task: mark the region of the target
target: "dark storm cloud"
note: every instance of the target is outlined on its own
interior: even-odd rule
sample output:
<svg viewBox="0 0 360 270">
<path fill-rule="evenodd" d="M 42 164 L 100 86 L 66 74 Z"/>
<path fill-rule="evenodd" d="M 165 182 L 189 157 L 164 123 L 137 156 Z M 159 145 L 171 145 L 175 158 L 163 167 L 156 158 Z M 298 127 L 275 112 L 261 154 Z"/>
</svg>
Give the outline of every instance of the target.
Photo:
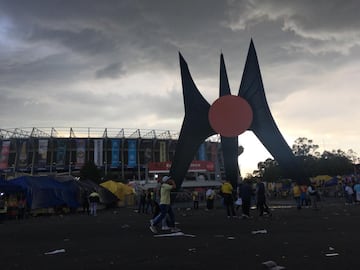
<svg viewBox="0 0 360 270">
<path fill-rule="evenodd" d="M 356 130 L 353 124 L 343 120 L 350 115 L 355 119 L 360 117 L 357 108 L 360 101 L 357 92 L 360 52 L 360 2 L 345 0 L 305 0 L 299 1 L 277 0 L 226 0 L 187 0 L 179 1 L 157 0 L 30 0 L 1 0 L 0 5 L 0 127 L 43 126 L 92 126 L 164 129 L 180 129 L 184 112 L 178 56 L 180 50 L 189 65 L 192 76 L 200 91 L 210 103 L 218 96 L 220 51 L 224 53 L 232 94 L 237 93 L 250 40 L 254 40 L 265 86 L 266 96 L 274 116 L 285 135 L 289 133 L 295 138 L 303 136 L 313 139 L 328 137 L 337 142 L 357 142 Z M 250 152 L 260 160 L 257 150 L 252 148 Z M 252 160 L 251 154 L 243 160 Z"/>
<path fill-rule="evenodd" d="M 321 73 L 325 67 L 330 72 L 355 58 L 346 54 L 358 51 L 360 23 L 357 14 L 360 4 L 356 1 L 293 1 L 277 0 L 219 1 L 215 0 L 187 1 L 114 1 L 81 0 L 71 1 L 60 1 L 38 0 L 28 1 L 2 0 L 0 4 L 0 34 L 4 41 L 0 46 L 0 87 L 11 97 L 19 97 L 18 93 L 30 93 L 33 99 L 44 100 L 44 89 L 50 89 L 59 97 L 68 93 L 84 101 L 83 94 L 96 99 L 100 107 L 110 101 L 95 95 L 89 95 L 91 82 L 99 84 L 97 90 L 106 82 L 113 81 L 112 90 L 104 86 L 102 92 L 112 94 L 118 89 L 118 102 L 125 102 L 113 109 L 128 108 L 129 96 L 123 83 L 128 77 L 136 78 L 145 72 L 156 70 L 170 71 L 177 76 L 173 84 L 181 96 L 181 87 L 177 51 L 181 52 L 187 61 L 196 83 L 204 85 L 200 92 L 207 93 L 208 88 L 217 89 L 220 50 L 224 53 L 233 94 L 237 92 L 250 39 L 254 39 L 265 80 L 265 88 L 270 90 L 267 94 L 270 101 L 281 101 L 307 84 L 312 74 Z M 138 96 L 136 105 L 146 112 L 149 107 L 157 113 L 171 102 L 161 105 L 165 101 L 160 93 L 168 90 L 159 87 L 159 93 L 153 92 L 153 100 L 147 96 Z M 303 75 L 304 79 L 295 84 L 291 73 Z M 72 104 L 70 97 L 64 97 L 65 103 L 60 105 L 62 109 Z M 180 96 L 171 103 L 183 102 Z M 51 102 L 50 90 L 46 102 Z M 151 106 L 149 99 L 157 106 Z M 216 85 L 205 85 L 210 82 Z"/>
</svg>

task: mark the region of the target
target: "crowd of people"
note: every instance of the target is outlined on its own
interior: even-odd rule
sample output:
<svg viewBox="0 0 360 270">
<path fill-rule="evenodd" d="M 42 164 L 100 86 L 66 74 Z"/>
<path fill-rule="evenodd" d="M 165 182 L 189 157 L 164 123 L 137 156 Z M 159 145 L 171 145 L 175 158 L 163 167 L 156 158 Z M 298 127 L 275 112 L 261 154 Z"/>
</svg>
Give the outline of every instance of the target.
<svg viewBox="0 0 360 270">
<path fill-rule="evenodd" d="M 267 203 L 269 193 L 265 184 L 259 177 L 256 182 L 248 180 L 243 180 L 235 189 L 229 181 L 225 180 L 220 187 L 195 188 L 187 191 L 194 210 L 198 210 L 201 206 L 205 204 L 205 211 L 211 211 L 216 208 L 220 208 L 224 209 L 225 215 L 228 219 L 235 218 L 249 219 L 255 214 L 249 210 L 255 205 L 257 210 L 256 214 L 260 217 L 265 216 L 269 217 L 273 215 Z M 174 180 L 169 176 L 165 176 L 159 179 L 156 188 L 145 189 L 140 192 L 138 196 L 137 212 L 141 214 L 151 214 L 150 229 L 153 233 L 157 233 L 159 230 L 175 232 L 180 231 L 175 225 L 175 214 L 172 206 L 177 197 L 176 184 Z M 303 185 L 293 182 L 289 194 L 294 199 L 296 208 L 299 210 L 305 207 L 318 210 L 321 199 L 321 191 L 314 181 L 307 185 Z M 28 212 L 26 198 L 25 194 L 20 193 L 9 196 L 4 195 L 0 196 L 0 222 L 6 219 L 22 219 L 26 217 Z M 351 180 L 341 183 L 346 205 L 360 203 L 360 180 Z M 83 195 L 83 211 L 93 216 L 97 216 L 97 208 L 100 201 L 99 193 L 93 192 L 92 193 Z M 215 202 L 219 203 L 215 208 Z"/>
<path fill-rule="evenodd" d="M 246 219 L 251 218 L 250 209 L 255 200 L 259 216 L 271 216 L 272 214 L 267 203 L 267 195 L 265 184 L 259 180 L 254 187 L 249 181 L 244 181 L 235 189 L 229 181 L 225 180 L 220 188 L 216 189 L 212 187 L 208 187 L 202 191 L 196 189 L 187 192 L 192 200 L 192 209 L 199 210 L 199 201 L 205 201 L 205 211 L 212 211 L 215 207 L 215 202 L 218 198 L 226 212 L 227 219 L 240 217 Z M 169 230 L 174 233 L 179 230 L 175 225 L 175 215 L 172 206 L 176 194 L 172 192 L 176 190 L 176 185 L 173 179 L 169 176 L 165 176 L 159 179 L 156 189 L 141 190 L 138 199 L 138 207 L 137 212 L 140 214 L 153 214 L 150 223 L 150 229 L 153 233 L 157 233 L 161 229 L 162 231 Z"/>
</svg>

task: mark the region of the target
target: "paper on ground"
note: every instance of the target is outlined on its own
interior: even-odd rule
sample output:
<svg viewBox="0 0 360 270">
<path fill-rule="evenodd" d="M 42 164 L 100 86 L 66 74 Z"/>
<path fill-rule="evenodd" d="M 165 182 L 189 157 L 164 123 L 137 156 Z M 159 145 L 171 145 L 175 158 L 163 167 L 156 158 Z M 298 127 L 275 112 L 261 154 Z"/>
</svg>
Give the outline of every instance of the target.
<svg viewBox="0 0 360 270">
<path fill-rule="evenodd" d="M 161 234 L 154 235 L 154 237 L 169 237 L 182 236 L 193 237 L 197 237 L 194 235 L 189 234 L 185 234 L 182 232 L 175 232 L 177 233 Z"/>
<path fill-rule="evenodd" d="M 51 255 L 59 253 L 64 253 L 65 251 L 65 249 L 59 249 L 57 250 L 56 250 L 44 253 L 46 255 Z"/>
<path fill-rule="evenodd" d="M 267 230 L 266 229 L 262 230 L 252 231 L 252 234 L 266 234 L 267 232 Z"/>
</svg>

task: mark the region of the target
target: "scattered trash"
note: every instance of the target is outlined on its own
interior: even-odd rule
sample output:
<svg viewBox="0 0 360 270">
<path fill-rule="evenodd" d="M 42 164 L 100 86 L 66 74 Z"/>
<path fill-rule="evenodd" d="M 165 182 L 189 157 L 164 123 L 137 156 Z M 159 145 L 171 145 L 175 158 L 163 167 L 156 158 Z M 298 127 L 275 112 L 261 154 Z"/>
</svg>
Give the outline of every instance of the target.
<svg viewBox="0 0 360 270">
<path fill-rule="evenodd" d="M 267 232 L 267 230 L 265 229 L 262 230 L 252 231 L 252 234 L 266 234 Z"/>
<path fill-rule="evenodd" d="M 196 252 L 196 248 L 189 248 L 188 251 L 191 252 Z"/>
<path fill-rule="evenodd" d="M 171 237 L 180 236 L 193 237 L 197 237 L 194 235 L 189 234 L 185 234 L 182 232 L 175 232 L 177 233 L 162 234 L 158 234 L 156 235 L 155 233 L 154 237 Z"/>
<path fill-rule="evenodd" d="M 329 247 L 330 252 L 331 251 L 335 250 L 333 247 Z"/>
<path fill-rule="evenodd" d="M 331 257 L 341 255 L 338 253 L 328 253 L 324 255 L 327 257 Z"/>
<path fill-rule="evenodd" d="M 226 238 L 229 240 L 234 240 L 236 238 L 231 236 Z"/>
<path fill-rule="evenodd" d="M 59 250 L 50 251 L 43 254 L 47 255 L 52 255 L 60 253 L 65 253 L 65 249 L 57 249 Z"/>
</svg>

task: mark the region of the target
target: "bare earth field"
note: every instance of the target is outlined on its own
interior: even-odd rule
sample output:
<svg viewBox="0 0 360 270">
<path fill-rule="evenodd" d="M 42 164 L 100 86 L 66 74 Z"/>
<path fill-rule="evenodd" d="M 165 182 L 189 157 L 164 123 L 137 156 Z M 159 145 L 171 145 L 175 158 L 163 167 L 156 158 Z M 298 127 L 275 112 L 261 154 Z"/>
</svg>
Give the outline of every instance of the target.
<svg viewBox="0 0 360 270">
<path fill-rule="evenodd" d="M 226 218 L 225 210 L 220 207 L 212 211 L 197 210 L 175 207 L 177 220 L 182 231 L 186 235 L 156 237 L 148 228 L 151 215 L 138 214 L 131 208 L 118 208 L 99 211 L 97 218 L 78 213 L 62 216 L 48 216 L 34 217 L 24 220 L 5 221 L 0 227 L 0 268 L 8 270 L 13 269 L 61 269 L 65 270 L 70 269 L 197 269 L 268 269 L 262 264 L 270 260 L 287 269 L 360 269 L 360 205 L 346 205 L 340 201 L 323 202 L 320 210 L 304 209 L 299 211 L 294 208 L 274 208 L 272 217 L 258 217 L 256 210 L 252 210 L 253 219 L 247 220 Z M 60 250 L 60 252 L 53 254 L 45 253 Z M 261 230 L 266 233 L 252 233 Z"/>
</svg>

